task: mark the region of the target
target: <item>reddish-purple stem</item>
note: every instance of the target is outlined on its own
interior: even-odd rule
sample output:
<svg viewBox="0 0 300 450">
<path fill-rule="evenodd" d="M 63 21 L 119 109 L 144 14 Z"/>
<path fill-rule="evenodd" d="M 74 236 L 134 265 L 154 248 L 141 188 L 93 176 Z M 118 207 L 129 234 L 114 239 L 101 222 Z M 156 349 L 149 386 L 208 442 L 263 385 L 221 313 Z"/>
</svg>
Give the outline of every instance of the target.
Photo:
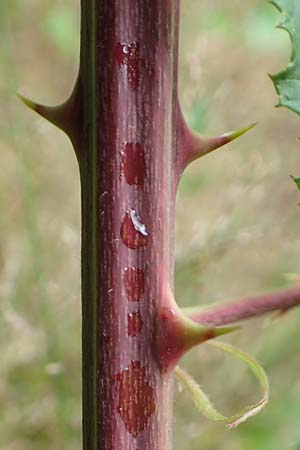
<svg viewBox="0 0 300 450">
<path fill-rule="evenodd" d="M 83 331 L 83 425 L 84 450 L 171 450 L 170 432 L 172 421 L 172 377 L 161 370 L 155 349 L 158 309 L 169 302 L 168 289 L 172 283 L 173 261 L 171 253 L 173 234 L 169 232 L 174 215 L 173 156 L 178 147 L 177 126 L 172 117 L 177 101 L 176 80 L 179 0 L 82 0 L 82 26 L 80 80 L 83 105 L 83 131 L 81 144 L 77 150 L 82 184 L 82 281 Z"/>
</svg>

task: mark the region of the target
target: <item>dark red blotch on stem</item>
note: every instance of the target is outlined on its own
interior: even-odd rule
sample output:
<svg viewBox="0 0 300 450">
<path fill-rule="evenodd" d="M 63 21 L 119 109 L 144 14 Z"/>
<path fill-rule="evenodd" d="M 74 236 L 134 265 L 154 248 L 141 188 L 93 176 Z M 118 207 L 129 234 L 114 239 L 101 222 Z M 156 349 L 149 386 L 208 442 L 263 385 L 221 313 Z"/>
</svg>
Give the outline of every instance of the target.
<svg viewBox="0 0 300 450">
<path fill-rule="evenodd" d="M 140 312 L 135 312 L 131 313 L 128 313 L 127 319 L 128 321 L 128 335 L 132 337 L 135 337 L 139 335 L 141 331 L 143 326 L 143 321 Z"/>
<path fill-rule="evenodd" d="M 136 214 L 135 210 L 130 210 L 132 211 L 127 211 L 123 220 L 120 231 L 121 238 L 124 244 L 131 249 L 136 249 L 147 246 L 148 242 L 148 233 L 145 226 L 140 219 Z"/>
<path fill-rule="evenodd" d="M 128 82 L 132 88 L 136 90 L 138 88 L 140 79 L 140 68 L 142 60 L 141 58 L 140 47 L 138 43 L 129 43 L 131 44 L 123 43 L 118 43 L 115 48 L 115 57 L 120 66 L 125 65 L 127 69 L 127 76 Z"/>
<path fill-rule="evenodd" d="M 142 188 L 144 183 L 144 179 L 146 174 L 146 167 L 145 156 L 144 151 L 142 147 L 139 143 L 125 143 L 124 149 L 122 153 L 121 170 L 121 175 L 125 176 L 126 182 L 130 185 L 135 185 L 140 188 Z"/>
<path fill-rule="evenodd" d="M 129 301 L 140 301 L 144 293 L 145 287 L 145 278 L 143 269 L 133 268 L 126 268 L 123 273 L 123 281 L 126 291 L 127 297 Z"/>
<path fill-rule="evenodd" d="M 122 418 L 127 431 L 136 437 L 143 431 L 155 410 L 155 406 L 153 389 L 148 382 L 145 369 L 142 366 L 140 361 L 131 361 L 128 367 L 120 373 L 115 376 L 118 399 L 118 404 L 117 409 Z"/>
</svg>

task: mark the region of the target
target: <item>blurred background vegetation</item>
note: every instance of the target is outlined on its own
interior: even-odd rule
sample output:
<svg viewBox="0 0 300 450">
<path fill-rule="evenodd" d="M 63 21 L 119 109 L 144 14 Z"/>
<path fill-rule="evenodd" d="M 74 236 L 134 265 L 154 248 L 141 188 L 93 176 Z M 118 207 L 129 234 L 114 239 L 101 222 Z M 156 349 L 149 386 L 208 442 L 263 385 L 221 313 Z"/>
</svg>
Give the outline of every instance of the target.
<svg viewBox="0 0 300 450">
<path fill-rule="evenodd" d="M 0 3 L 0 295 L 0 450 L 75 450 L 81 448 L 80 275 L 80 206 L 78 169 L 70 143 L 63 134 L 19 103 L 15 91 L 47 104 L 55 104 L 67 97 L 73 87 L 78 65 L 80 17 L 78 0 L 5 0 Z M 177 207 L 176 274 L 176 296 L 181 305 L 193 305 L 225 300 L 291 285 L 299 281 L 300 222 L 299 193 L 289 177 L 290 173 L 300 176 L 300 120 L 288 111 L 274 108 L 277 98 L 267 73 L 275 73 L 287 64 L 290 51 L 287 34 L 274 28 L 280 15 L 265 0 L 182 0 L 180 71 L 180 94 L 182 106 L 191 126 L 198 131 L 215 134 L 257 121 L 258 127 L 226 148 L 195 162 L 187 171 L 181 183 Z M 300 450 L 300 384 L 300 351 L 299 311 L 293 311 L 274 321 L 263 319 L 253 321 L 228 339 L 256 356 L 268 371 L 271 385 L 271 401 L 263 413 L 232 431 L 226 431 L 223 425 L 210 423 L 199 415 L 186 393 L 175 388 L 175 450 Z M 185 357 L 184 364 L 224 412 L 231 413 L 258 397 L 254 381 L 241 364 L 203 346 Z"/>
</svg>

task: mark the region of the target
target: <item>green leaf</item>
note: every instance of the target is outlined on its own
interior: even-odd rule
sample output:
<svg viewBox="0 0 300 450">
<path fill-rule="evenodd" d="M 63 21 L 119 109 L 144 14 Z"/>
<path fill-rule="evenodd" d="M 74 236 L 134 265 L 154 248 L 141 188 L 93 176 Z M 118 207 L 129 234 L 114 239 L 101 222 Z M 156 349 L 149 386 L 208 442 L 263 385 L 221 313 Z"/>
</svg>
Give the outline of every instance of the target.
<svg viewBox="0 0 300 450">
<path fill-rule="evenodd" d="M 181 385 L 185 387 L 188 390 L 192 397 L 196 406 L 203 415 L 207 418 L 216 421 L 226 421 L 227 417 L 221 414 L 217 411 L 212 403 L 206 394 L 191 376 L 186 372 L 178 366 L 175 369 L 175 374 L 179 381 Z"/>
<path fill-rule="evenodd" d="M 299 190 L 300 190 L 300 177 L 294 177 L 292 174 L 291 176 L 292 180 L 294 181 Z"/>
<path fill-rule="evenodd" d="M 277 26 L 280 28 L 288 32 L 291 40 L 292 49 L 291 56 L 291 61 L 287 68 L 275 75 L 271 76 L 272 81 L 279 96 L 279 102 L 278 106 L 286 107 L 300 115 L 300 0 L 271 0 L 270 3 L 276 7 L 279 11 L 283 13 L 283 21 Z"/>
<path fill-rule="evenodd" d="M 175 373 L 181 384 L 188 390 L 192 397 L 196 406 L 204 416 L 212 420 L 226 423 L 229 428 L 233 428 L 260 412 L 263 407 L 267 404 L 269 397 L 269 384 L 267 376 L 263 368 L 253 357 L 239 349 L 229 344 L 216 341 L 210 341 L 208 344 L 213 346 L 224 352 L 231 354 L 246 363 L 258 381 L 263 393 L 261 400 L 254 404 L 246 407 L 238 413 L 230 417 L 225 416 L 218 412 L 208 397 L 192 377 L 183 370 L 177 366 L 175 370 Z"/>
</svg>

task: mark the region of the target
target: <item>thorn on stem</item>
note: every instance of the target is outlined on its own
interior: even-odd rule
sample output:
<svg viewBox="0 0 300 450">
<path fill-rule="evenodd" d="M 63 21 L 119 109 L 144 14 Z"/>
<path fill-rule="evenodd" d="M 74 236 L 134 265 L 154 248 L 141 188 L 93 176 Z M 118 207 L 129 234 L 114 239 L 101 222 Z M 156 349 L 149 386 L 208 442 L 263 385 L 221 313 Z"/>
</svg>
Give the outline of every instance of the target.
<svg viewBox="0 0 300 450">
<path fill-rule="evenodd" d="M 182 148 L 180 156 L 177 162 L 177 167 L 178 179 L 179 179 L 184 170 L 188 165 L 190 163 L 198 158 L 203 156 L 224 145 L 231 142 L 244 134 L 253 128 L 258 123 L 253 123 L 249 125 L 218 136 L 204 136 L 198 133 L 191 131 L 186 124 L 183 117 L 181 115 L 179 119 L 181 123 L 182 133 Z"/>
<path fill-rule="evenodd" d="M 28 107 L 62 130 L 68 135 L 72 142 L 77 155 L 78 156 L 82 134 L 82 105 L 81 92 L 79 80 L 78 79 L 72 93 L 68 100 L 62 104 L 57 106 L 45 106 L 35 102 L 25 97 L 19 93 L 17 94 L 20 100 Z"/>
<path fill-rule="evenodd" d="M 204 137 L 199 134 L 195 134 L 194 137 L 195 140 L 194 145 L 191 149 L 190 156 L 188 163 L 217 149 L 231 142 L 244 134 L 256 126 L 257 123 L 253 123 L 249 125 L 223 134 L 219 136 L 211 137 Z"/>
</svg>

